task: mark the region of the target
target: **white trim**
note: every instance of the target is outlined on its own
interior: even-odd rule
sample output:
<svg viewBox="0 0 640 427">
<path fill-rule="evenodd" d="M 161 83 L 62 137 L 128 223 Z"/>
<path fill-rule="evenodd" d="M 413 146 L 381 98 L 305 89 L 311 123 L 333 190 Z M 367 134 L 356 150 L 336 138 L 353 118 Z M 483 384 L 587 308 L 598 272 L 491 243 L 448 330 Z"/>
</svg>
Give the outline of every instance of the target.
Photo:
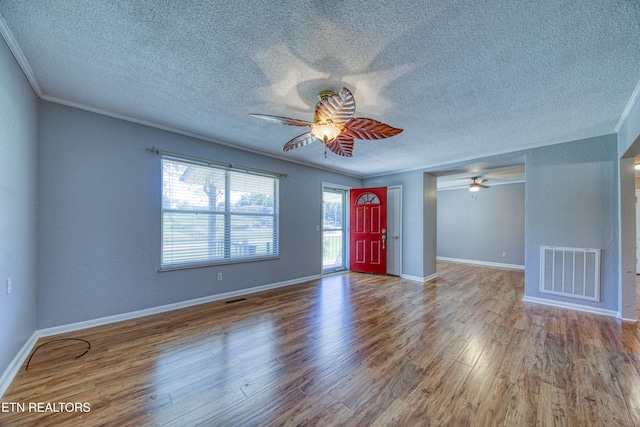
<svg viewBox="0 0 640 427">
<path fill-rule="evenodd" d="M 492 267 L 512 269 L 519 270 L 524 270 L 525 266 L 523 265 L 511 264 L 482 261 L 455 258 L 443 257 L 438 256 L 436 259 L 442 261 L 466 264 L 477 265 Z"/>
<path fill-rule="evenodd" d="M 623 112 L 614 129 L 616 133 L 619 133 L 622 127 L 629 116 L 633 108 L 640 97 L 640 80 L 636 86 Z"/>
<path fill-rule="evenodd" d="M 350 186 L 343 185 L 339 184 L 335 184 L 328 182 L 322 181 L 322 187 L 323 189 L 326 188 L 342 190 L 346 190 L 348 191 L 352 189 L 352 187 Z"/>
<path fill-rule="evenodd" d="M 313 280 L 320 279 L 323 275 L 315 275 L 246 289 L 208 296 L 190 300 L 150 308 L 126 313 L 59 326 L 38 330 L 39 336 L 42 337 L 60 334 L 113 323 L 171 311 L 179 309 L 249 294 L 282 287 L 298 284 Z"/>
<path fill-rule="evenodd" d="M 435 279 L 438 278 L 438 274 L 436 273 L 434 273 L 428 276 L 424 277 L 424 279 L 423 279 L 425 283 Z"/>
<path fill-rule="evenodd" d="M 603 309 L 598 308 L 579 304 L 569 303 L 560 301 L 541 298 L 536 297 L 524 296 L 521 301 L 525 302 L 532 303 L 561 308 L 585 312 L 594 314 L 603 315 L 620 318 L 620 314 L 618 311 Z"/>
<path fill-rule="evenodd" d="M 15 58 L 37 96 L 41 98 L 44 93 L 38 82 L 34 73 L 18 44 L 15 38 L 9 29 L 4 18 L 0 14 L 0 32 Z"/>
<path fill-rule="evenodd" d="M 403 185 L 392 185 L 387 187 L 387 206 L 388 204 L 388 197 L 389 189 L 399 190 L 399 202 L 396 208 L 398 213 L 399 219 L 399 228 L 398 232 L 399 236 L 399 245 L 398 243 L 399 251 L 399 263 L 400 277 L 402 277 L 403 255 L 402 245 L 403 235 L 403 220 L 402 222 L 403 211 L 402 207 L 403 203 Z M 388 206 L 387 211 L 388 213 Z"/>
<path fill-rule="evenodd" d="M 38 331 L 35 331 L 18 352 L 5 370 L 0 378 L 0 397 L 1 399 L 20 369 L 24 362 L 29 356 L 39 337 Z"/>
<path fill-rule="evenodd" d="M 435 273 L 433 274 L 425 277 L 421 277 L 403 274 L 400 276 L 402 279 L 424 283 L 428 282 L 437 278 L 439 274 Z"/>
<path fill-rule="evenodd" d="M 344 215 L 343 222 L 343 236 L 344 242 L 343 255 L 343 262 L 344 270 L 339 270 L 337 272 L 348 271 L 350 266 L 350 233 L 350 192 L 353 187 L 337 184 L 333 184 L 328 182 L 322 181 L 321 192 L 322 205 L 324 202 L 324 194 L 325 188 L 330 189 L 344 191 L 344 202 L 343 211 Z M 323 251 L 324 222 L 323 213 L 324 206 L 320 211 L 320 220 L 319 224 L 320 230 L 320 251 L 322 257 L 324 256 Z M 332 272 L 325 272 L 324 268 L 321 264 L 321 274 L 325 276 L 334 273 Z"/>
</svg>

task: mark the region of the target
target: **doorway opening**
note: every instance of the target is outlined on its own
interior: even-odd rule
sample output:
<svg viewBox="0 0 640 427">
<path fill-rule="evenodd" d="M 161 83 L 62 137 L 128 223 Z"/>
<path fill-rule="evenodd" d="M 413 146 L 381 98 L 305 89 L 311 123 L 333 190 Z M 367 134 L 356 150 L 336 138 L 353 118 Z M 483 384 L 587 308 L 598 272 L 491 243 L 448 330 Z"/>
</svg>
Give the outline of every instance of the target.
<svg viewBox="0 0 640 427">
<path fill-rule="evenodd" d="M 323 274 L 330 273 L 347 269 L 348 249 L 346 244 L 348 235 L 346 227 L 348 191 L 349 189 L 323 185 L 322 243 L 323 247 L 322 254 Z"/>
</svg>

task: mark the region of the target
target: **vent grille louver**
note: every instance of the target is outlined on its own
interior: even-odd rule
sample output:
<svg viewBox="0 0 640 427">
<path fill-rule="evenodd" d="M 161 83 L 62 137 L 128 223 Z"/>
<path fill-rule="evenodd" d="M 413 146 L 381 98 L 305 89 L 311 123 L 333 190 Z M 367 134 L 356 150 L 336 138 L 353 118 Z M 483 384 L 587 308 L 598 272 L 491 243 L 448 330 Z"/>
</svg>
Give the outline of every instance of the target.
<svg viewBox="0 0 640 427">
<path fill-rule="evenodd" d="M 541 246 L 540 259 L 540 292 L 594 301 L 600 301 L 600 249 L 576 248 Z"/>
</svg>

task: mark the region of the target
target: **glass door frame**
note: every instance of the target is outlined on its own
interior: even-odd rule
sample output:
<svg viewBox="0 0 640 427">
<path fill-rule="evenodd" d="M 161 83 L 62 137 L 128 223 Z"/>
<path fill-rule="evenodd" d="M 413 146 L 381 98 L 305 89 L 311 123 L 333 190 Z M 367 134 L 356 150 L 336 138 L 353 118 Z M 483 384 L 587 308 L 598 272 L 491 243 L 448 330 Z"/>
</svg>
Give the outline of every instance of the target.
<svg viewBox="0 0 640 427">
<path fill-rule="evenodd" d="M 321 227 L 322 237 L 321 235 L 322 252 L 322 274 L 330 274 L 336 272 L 348 270 L 349 266 L 349 203 L 350 187 L 322 182 L 322 189 Z M 335 264 L 325 267 L 324 261 L 325 253 L 325 233 L 337 230 L 334 228 L 325 228 L 324 221 L 324 192 L 339 194 L 342 196 L 342 237 L 341 242 L 342 246 L 341 251 L 341 265 Z"/>
</svg>

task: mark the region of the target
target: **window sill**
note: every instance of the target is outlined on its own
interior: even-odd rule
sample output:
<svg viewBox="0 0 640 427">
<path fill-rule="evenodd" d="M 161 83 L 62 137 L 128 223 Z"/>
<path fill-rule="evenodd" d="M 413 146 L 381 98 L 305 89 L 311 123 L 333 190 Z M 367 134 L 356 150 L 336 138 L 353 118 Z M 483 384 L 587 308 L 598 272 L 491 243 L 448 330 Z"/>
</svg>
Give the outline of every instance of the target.
<svg viewBox="0 0 640 427">
<path fill-rule="evenodd" d="M 238 264 L 243 263 L 263 261 L 277 260 L 281 258 L 278 256 L 271 257 L 249 258 L 242 259 L 227 260 L 216 262 L 207 263 L 201 264 L 193 264 L 173 266 L 161 267 L 157 272 L 164 272 L 182 270 L 199 268 L 212 267 L 216 266 Z"/>
</svg>

